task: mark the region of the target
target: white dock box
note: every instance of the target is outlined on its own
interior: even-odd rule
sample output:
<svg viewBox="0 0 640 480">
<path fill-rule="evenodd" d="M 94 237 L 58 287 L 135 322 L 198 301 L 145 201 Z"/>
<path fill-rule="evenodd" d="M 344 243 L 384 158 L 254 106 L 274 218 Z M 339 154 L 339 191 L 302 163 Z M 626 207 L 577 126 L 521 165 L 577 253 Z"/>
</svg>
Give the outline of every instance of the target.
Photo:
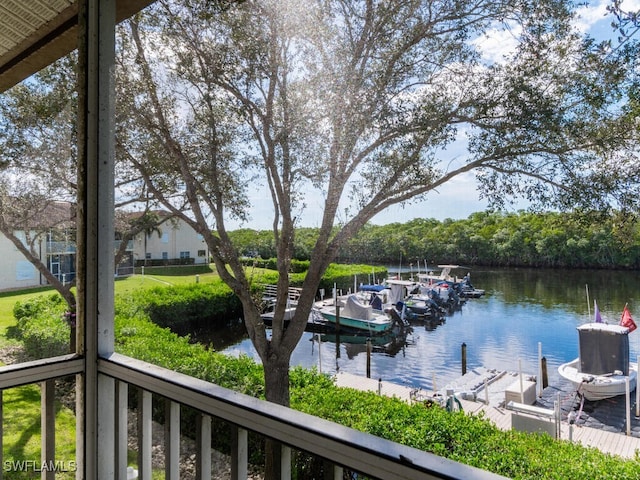
<svg viewBox="0 0 640 480">
<path fill-rule="evenodd" d="M 505 390 L 505 404 L 509 404 L 510 401 L 532 405 L 536 403 L 536 382 L 525 380 L 522 381 L 522 399 L 520 394 L 521 384 L 520 380 L 517 380 Z"/>
</svg>

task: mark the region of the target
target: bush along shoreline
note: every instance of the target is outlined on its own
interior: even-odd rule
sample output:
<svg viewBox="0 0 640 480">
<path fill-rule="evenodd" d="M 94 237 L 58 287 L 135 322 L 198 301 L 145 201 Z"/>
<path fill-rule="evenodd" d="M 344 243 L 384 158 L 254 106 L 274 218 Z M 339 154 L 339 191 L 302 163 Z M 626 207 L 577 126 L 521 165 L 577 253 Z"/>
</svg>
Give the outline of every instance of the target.
<svg viewBox="0 0 640 480">
<path fill-rule="evenodd" d="M 410 405 L 400 400 L 337 387 L 329 377 L 312 370 L 293 368 L 291 375 L 291 407 L 347 426 L 505 476 L 518 479 L 571 479 L 596 478 L 637 479 L 640 475 L 640 455 L 632 460 L 625 460 L 565 441 L 557 441 L 548 436 L 500 430 L 483 417 L 420 405 Z M 139 292 L 116 296 L 115 349 L 119 353 L 183 373 L 259 398 L 264 398 L 263 368 L 245 355 L 234 358 L 212 351 L 155 323 L 150 314 L 163 306 L 165 318 L 171 318 L 171 313 L 192 311 L 179 297 L 181 291 L 194 302 L 230 302 L 222 289 L 213 294 L 203 288 L 163 287 L 152 293 Z M 55 348 L 68 349 L 68 325 L 64 320 L 64 303 L 53 294 L 18 304 L 14 310 L 17 320 L 14 335 L 22 341 L 31 355 L 55 354 Z M 300 453 L 296 458 L 297 478 L 312 478 L 317 474 L 318 462 Z M 227 450 L 227 426 L 215 421 L 219 450 Z M 251 438 L 251 447 L 257 461 L 261 449 L 261 439 Z M 160 297 L 174 300 L 160 302 Z M 48 335 L 58 338 L 49 340 Z M 158 409 L 157 417 L 163 416 Z"/>
</svg>

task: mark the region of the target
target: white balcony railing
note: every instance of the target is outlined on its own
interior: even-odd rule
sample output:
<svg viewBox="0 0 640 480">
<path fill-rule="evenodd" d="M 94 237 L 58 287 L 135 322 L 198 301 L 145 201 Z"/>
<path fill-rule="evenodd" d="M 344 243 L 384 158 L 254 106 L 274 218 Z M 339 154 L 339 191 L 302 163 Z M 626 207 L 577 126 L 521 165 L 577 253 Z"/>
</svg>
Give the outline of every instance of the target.
<svg viewBox="0 0 640 480">
<path fill-rule="evenodd" d="M 494 480 L 502 477 L 345 427 L 331 422 L 229 390 L 207 382 L 118 354 L 113 354 L 98 361 L 98 375 L 107 380 L 113 380 L 115 425 L 110 431 L 115 432 L 115 457 L 113 461 L 114 478 L 122 480 L 127 478 L 129 387 L 137 389 L 138 441 L 138 471 L 140 479 L 152 479 L 152 399 L 165 399 L 165 449 L 165 479 L 178 479 L 180 474 L 180 408 L 193 408 L 197 413 L 196 478 L 212 478 L 211 454 L 200 454 L 211 451 L 211 419 L 226 421 L 231 427 L 232 479 L 247 479 L 250 455 L 248 439 L 249 432 L 273 439 L 283 444 L 281 459 L 281 479 L 291 479 L 291 450 L 299 450 L 323 459 L 330 467 L 324 478 L 342 479 L 345 470 L 371 478 L 392 479 L 465 479 Z M 42 383 L 42 461 L 55 465 L 55 428 L 54 379 L 83 373 L 84 359 L 73 354 L 42 360 L 0 367 L 0 391 L 25 384 Z M 43 472 L 41 478 L 54 478 L 55 472 Z"/>
</svg>

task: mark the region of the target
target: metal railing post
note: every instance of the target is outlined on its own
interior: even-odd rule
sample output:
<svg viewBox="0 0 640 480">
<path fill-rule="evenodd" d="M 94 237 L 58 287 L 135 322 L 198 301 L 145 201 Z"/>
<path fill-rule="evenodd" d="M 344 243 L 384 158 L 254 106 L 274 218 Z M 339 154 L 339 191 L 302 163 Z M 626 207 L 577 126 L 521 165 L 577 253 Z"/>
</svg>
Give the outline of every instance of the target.
<svg viewBox="0 0 640 480">
<path fill-rule="evenodd" d="M 248 434 L 247 430 L 240 428 L 236 426 L 232 426 L 231 431 L 232 438 L 231 445 L 232 450 L 231 453 L 232 460 L 231 471 L 231 476 L 232 480 L 243 480 L 247 478 L 248 472 Z"/>
<path fill-rule="evenodd" d="M 212 420 L 210 416 L 202 414 L 198 416 L 196 430 L 197 437 L 196 468 L 196 480 L 207 480 L 211 479 L 211 444 Z"/>
<path fill-rule="evenodd" d="M 41 480 L 55 480 L 55 469 L 49 467 L 55 466 L 55 380 L 46 380 L 41 383 L 41 464 L 46 467 L 41 469 Z"/>
<path fill-rule="evenodd" d="M 165 480 L 179 480 L 180 468 L 180 404 L 168 399 L 165 402 Z"/>
</svg>

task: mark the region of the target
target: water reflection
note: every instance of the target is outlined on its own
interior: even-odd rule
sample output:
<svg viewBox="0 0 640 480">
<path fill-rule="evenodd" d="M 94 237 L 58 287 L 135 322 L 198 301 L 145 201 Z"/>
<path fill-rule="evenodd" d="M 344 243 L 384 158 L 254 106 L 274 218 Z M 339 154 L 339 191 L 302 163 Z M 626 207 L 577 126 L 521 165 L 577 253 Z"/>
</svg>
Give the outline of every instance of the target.
<svg viewBox="0 0 640 480">
<path fill-rule="evenodd" d="M 473 284 L 488 291 L 484 297 L 470 300 L 460 309 L 447 316 L 443 324 L 417 324 L 401 338 L 379 338 L 372 347 L 371 372 L 372 377 L 429 389 L 435 380 L 439 386 L 461 375 L 461 343 L 467 344 L 467 368 L 480 366 L 517 371 L 520 361 L 526 373 L 535 373 L 537 369 L 538 343 L 542 344 L 542 351 L 547 360 L 550 383 L 558 382 L 557 366 L 578 356 L 577 326 L 590 320 L 589 313 L 595 298 L 605 320 L 618 324 L 623 306 L 627 303 L 640 326 L 640 281 L 636 272 L 542 270 L 528 269 L 474 269 Z M 366 371 L 366 337 L 350 338 L 343 335 L 339 340 L 329 335 L 320 335 L 320 341 L 310 333 L 305 333 L 292 358 L 292 364 L 319 368 L 328 373 L 343 371 L 363 375 Z M 217 340 L 212 347 L 232 355 L 246 354 L 260 361 L 246 336 L 225 346 Z M 640 353 L 640 328 L 629 337 L 632 360 Z M 236 324 L 234 332 L 243 331 Z M 587 304 L 587 290 L 590 300 Z"/>
</svg>

